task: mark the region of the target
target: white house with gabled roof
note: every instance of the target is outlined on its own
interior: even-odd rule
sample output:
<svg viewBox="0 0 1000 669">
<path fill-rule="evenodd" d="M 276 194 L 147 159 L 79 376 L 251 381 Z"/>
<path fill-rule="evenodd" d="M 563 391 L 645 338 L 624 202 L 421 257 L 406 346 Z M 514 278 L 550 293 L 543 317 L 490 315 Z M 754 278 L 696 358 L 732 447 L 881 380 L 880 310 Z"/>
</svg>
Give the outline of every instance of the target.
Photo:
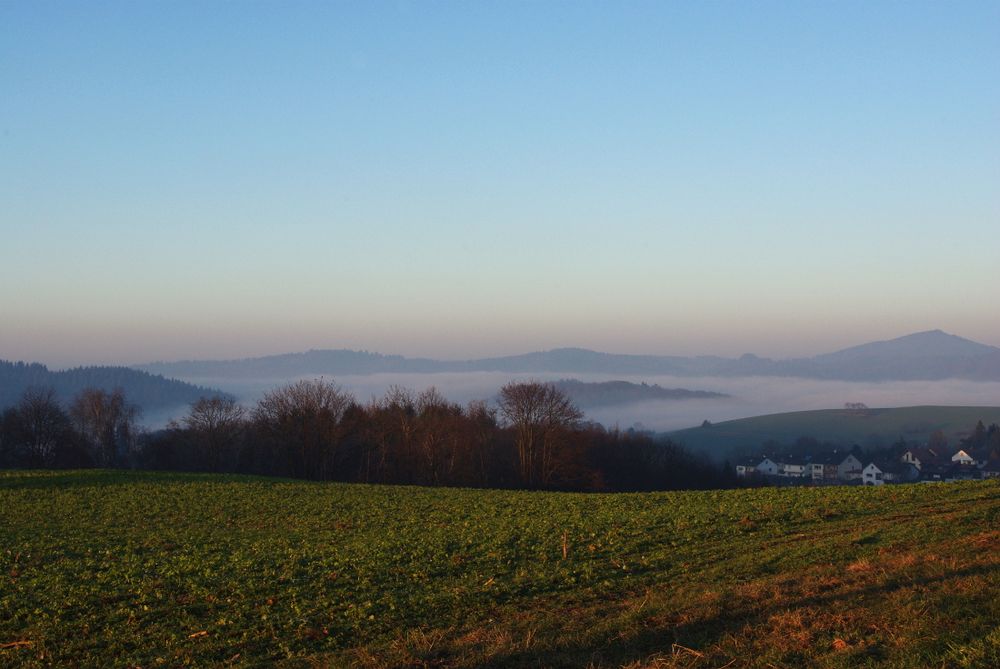
<svg viewBox="0 0 1000 669">
<path fill-rule="evenodd" d="M 766 476 L 777 476 L 781 474 L 781 466 L 776 462 L 767 457 L 764 457 L 756 468 L 759 473 Z"/>
<path fill-rule="evenodd" d="M 864 485 L 881 485 L 885 483 L 898 483 L 916 480 L 919 476 L 919 470 L 911 463 L 889 461 L 881 462 L 870 462 L 863 470 L 862 478 Z"/>
<path fill-rule="evenodd" d="M 944 450 L 938 447 L 915 447 L 909 449 L 903 453 L 900 459 L 903 462 L 914 465 L 918 469 L 922 470 L 926 465 L 939 466 L 948 462 L 948 457 Z"/>
<path fill-rule="evenodd" d="M 862 469 L 862 480 L 865 486 L 876 486 L 883 485 L 885 482 L 884 469 L 874 462 L 871 462 Z"/>
<path fill-rule="evenodd" d="M 840 463 L 837 468 L 837 478 L 843 481 L 860 481 L 863 477 L 864 464 L 854 454 L 848 454 Z"/>
<path fill-rule="evenodd" d="M 977 460 L 964 449 L 960 449 L 951 456 L 951 462 L 963 465 L 978 465 Z"/>
</svg>

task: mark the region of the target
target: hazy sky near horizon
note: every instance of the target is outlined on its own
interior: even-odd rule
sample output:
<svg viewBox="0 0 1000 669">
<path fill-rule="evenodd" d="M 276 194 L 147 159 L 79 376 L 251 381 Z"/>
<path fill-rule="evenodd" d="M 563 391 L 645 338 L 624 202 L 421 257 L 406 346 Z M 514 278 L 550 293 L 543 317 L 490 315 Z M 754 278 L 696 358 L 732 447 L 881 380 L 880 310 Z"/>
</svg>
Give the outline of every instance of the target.
<svg viewBox="0 0 1000 669">
<path fill-rule="evenodd" d="M 455 359 L 576 345 L 621 353 L 808 355 L 934 328 L 1000 346 L 1000 3 L 470 2 L 50 2 L 4 0 L 0 16 L 0 358 L 42 361 L 54 366 L 194 358 L 228 358 L 316 348 L 353 348 Z"/>
</svg>

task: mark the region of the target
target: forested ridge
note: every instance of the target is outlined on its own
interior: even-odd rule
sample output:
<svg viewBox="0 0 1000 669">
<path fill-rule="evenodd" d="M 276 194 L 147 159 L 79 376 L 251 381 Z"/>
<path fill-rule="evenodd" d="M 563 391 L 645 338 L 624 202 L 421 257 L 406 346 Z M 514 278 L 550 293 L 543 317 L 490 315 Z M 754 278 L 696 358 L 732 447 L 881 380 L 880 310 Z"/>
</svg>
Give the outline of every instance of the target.
<svg viewBox="0 0 1000 669">
<path fill-rule="evenodd" d="M 175 407 L 195 402 L 202 396 L 223 394 L 218 391 L 123 366 L 88 366 L 59 371 L 53 371 L 43 364 L 0 360 L 0 409 L 15 405 L 28 388 L 52 388 L 61 403 L 68 404 L 72 398 L 87 388 L 96 388 L 111 391 L 117 388 L 122 388 L 129 400 L 146 411 Z"/>
<path fill-rule="evenodd" d="M 574 379 L 561 379 L 553 384 L 569 396 L 578 405 L 586 408 L 627 404 L 644 401 L 726 398 L 730 396 L 723 393 L 682 388 L 663 388 L 657 384 L 635 383 L 624 381 L 586 382 Z"/>
</svg>

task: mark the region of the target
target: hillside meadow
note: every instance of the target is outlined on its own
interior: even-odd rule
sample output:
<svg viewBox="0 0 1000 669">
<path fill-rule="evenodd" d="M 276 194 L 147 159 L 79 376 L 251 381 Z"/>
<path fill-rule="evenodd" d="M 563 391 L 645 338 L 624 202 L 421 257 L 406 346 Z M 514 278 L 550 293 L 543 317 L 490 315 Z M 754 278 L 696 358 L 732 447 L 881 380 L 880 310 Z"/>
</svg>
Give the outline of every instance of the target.
<svg viewBox="0 0 1000 669">
<path fill-rule="evenodd" d="M 45 666 L 531 667 L 995 667 L 1000 658 L 1000 481 L 900 486 L 745 490 L 607 495 L 349 485 L 247 477 L 110 471 L 0 471 L 0 666 Z"/>
<path fill-rule="evenodd" d="M 672 432 L 666 435 L 692 450 L 726 456 L 758 450 L 766 442 L 773 441 L 783 444 L 792 444 L 800 437 L 813 437 L 821 441 L 849 446 L 855 443 L 865 447 L 885 447 L 900 439 L 924 444 L 933 432 L 942 430 L 951 445 L 957 445 L 962 438 L 967 436 L 979 420 L 986 425 L 1000 422 L 1000 407 L 986 406 L 913 406 L 894 408 L 872 408 L 865 411 L 834 409 L 803 411 L 764 415 L 715 423 L 708 427 L 698 427 Z"/>
</svg>

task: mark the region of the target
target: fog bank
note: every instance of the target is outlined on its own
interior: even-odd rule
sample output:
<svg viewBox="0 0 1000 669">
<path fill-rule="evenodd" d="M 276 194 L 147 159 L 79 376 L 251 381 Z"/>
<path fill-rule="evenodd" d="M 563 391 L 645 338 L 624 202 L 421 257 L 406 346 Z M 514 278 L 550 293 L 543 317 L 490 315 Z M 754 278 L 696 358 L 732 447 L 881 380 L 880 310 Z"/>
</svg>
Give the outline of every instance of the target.
<svg viewBox="0 0 1000 669">
<path fill-rule="evenodd" d="M 847 402 L 861 402 L 873 407 L 894 407 L 924 405 L 1000 406 L 1000 382 L 978 382 L 961 380 L 872 382 L 833 381 L 774 377 L 738 377 L 734 378 L 576 374 L 513 374 L 501 372 L 347 375 L 330 379 L 354 394 L 362 404 L 382 395 L 395 384 L 418 392 L 434 385 L 447 399 L 464 404 L 473 399 L 492 399 L 502 385 L 512 380 L 530 380 L 555 381 L 563 377 L 592 382 L 618 380 L 659 385 L 665 388 L 714 391 L 731 395 L 727 398 L 647 401 L 633 404 L 586 409 L 587 418 L 609 426 L 629 427 L 638 426 L 657 431 L 677 430 L 698 425 L 704 420 L 717 422 L 765 414 L 804 410 L 840 408 Z M 243 403 L 251 405 L 270 389 L 288 383 L 290 379 L 264 379 L 235 383 L 227 379 L 193 378 L 184 380 L 233 393 Z"/>
</svg>

